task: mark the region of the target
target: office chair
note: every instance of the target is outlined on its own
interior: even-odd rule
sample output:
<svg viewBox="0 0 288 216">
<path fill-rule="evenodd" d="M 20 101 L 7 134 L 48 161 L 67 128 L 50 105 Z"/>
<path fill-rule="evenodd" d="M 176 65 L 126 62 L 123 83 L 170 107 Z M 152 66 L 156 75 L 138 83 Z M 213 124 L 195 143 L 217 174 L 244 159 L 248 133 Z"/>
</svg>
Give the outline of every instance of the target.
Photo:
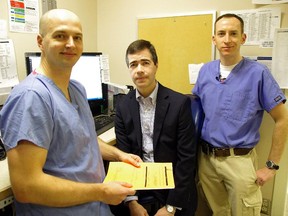
<svg viewBox="0 0 288 216">
<path fill-rule="evenodd" d="M 191 101 L 191 107 L 192 117 L 195 127 L 195 131 L 197 147 L 199 146 L 198 143 L 198 141 L 201 135 L 201 132 L 205 115 L 204 113 L 200 99 L 197 95 L 191 94 L 187 94 Z M 159 208 L 160 208 L 159 203 L 154 196 L 145 196 L 143 197 L 139 198 L 138 202 L 142 205 L 145 206 L 149 206 L 149 207 L 151 211 L 156 213 Z"/>
<path fill-rule="evenodd" d="M 205 115 L 203 110 L 200 98 L 196 95 L 192 94 L 187 94 L 191 101 L 191 107 L 192 117 L 194 122 L 195 128 L 196 141 L 198 142 L 199 139 L 201 135 L 201 132 Z"/>
</svg>

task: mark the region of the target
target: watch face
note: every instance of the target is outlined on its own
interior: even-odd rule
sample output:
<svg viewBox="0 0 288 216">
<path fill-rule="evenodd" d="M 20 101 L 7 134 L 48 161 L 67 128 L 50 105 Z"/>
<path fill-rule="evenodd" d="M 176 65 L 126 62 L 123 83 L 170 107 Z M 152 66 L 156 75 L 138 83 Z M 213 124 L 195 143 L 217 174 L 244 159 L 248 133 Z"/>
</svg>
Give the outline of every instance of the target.
<svg viewBox="0 0 288 216">
<path fill-rule="evenodd" d="M 268 168 L 273 168 L 273 165 L 271 161 L 267 161 L 267 163 L 266 163 Z"/>
<path fill-rule="evenodd" d="M 277 166 L 273 161 L 268 161 L 267 160 L 266 165 L 269 169 L 273 169 L 278 170 L 279 168 L 278 164 Z"/>
<path fill-rule="evenodd" d="M 170 213 L 172 213 L 174 209 L 173 206 L 167 206 L 167 211 Z"/>
</svg>

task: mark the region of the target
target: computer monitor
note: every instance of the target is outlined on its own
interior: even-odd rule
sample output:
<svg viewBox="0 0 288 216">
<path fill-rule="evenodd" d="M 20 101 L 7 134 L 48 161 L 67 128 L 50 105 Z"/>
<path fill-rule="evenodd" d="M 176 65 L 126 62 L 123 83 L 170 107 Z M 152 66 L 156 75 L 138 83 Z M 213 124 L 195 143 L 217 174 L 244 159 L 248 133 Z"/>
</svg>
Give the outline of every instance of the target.
<svg viewBox="0 0 288 216">
<path fill-rule="evenodd" d="M 105 113 L 108 108 L 107 85 L 101 82 L 101 58 L 102 52 L 83 52 L 80 58 L 74 66 L 72 70 L 71 78 L 78 81 L 85 87 L 87 95 L 87 99 L 91 109 L 93 116 Z M 41 54 L 40 52 L 25 52 L 25 59 L 27 74 L 28 75 L 39 66 L 40 62 Z"/>
</svg>

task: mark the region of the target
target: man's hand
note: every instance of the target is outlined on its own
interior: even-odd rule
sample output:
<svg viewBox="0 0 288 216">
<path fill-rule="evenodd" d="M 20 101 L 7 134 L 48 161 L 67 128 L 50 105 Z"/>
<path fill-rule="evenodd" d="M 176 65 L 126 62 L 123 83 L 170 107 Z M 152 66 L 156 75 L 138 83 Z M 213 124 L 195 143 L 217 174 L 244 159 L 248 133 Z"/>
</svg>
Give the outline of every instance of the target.
<svg viewBox="0 0 288 216">
<path fill-rule="evenodd" d="M 266 167 L 263 168 L 256 171 L 257 178 L 255 182 L 257 184 L 260 186 L 262 186 L 269 180 L 273 178 L 276 173 L 276 170 L 270 169 Z"/>
<path fill-rule="evenodd" d="M 176 213 L 169 213 L 164 205 L 163 207 L 159 209 L 155 215 L 156 216 L 172 216 Z"/>
<path fill-rule="evenodd" d="M 128 183 L 122 182 L 111 182 L 107 183 L 104 183 L 102 184 L 104 188 L 103 188 L 102 192 L 101 201 L 107 204 L 117 205 L 121 203 L 128 195 L 133 195 L 137 192 L 135 190 L 131 189 L 132 185 Z"/>
<path fill-rule="evenodd" d="M 140 167 L 139 163 L 142 162 L 141 158 L 138 156 L 133 154 L 129 154 L 119 149 L 114 146 L 109 145 L 105 143 L 100 139 L 98 137 L 98 141 L 101 153 L 104 160 L 111 161 L 118 161 L 125 162 L 131 164 L 136 167 Z"/>
<path fill-rule="evenodd" d="M 119 160 L 123 162 L 131 164 L 136 167 L 140 167 L 140 164 L 138 163 L 143 162 L 141 158 L 138 156 L 133 154 L 129 154 L 122 151 L 121 150 L 121 154 L 119 156 Z"/>
<path fill-rule="evenodd" d="M 135 200 L 131 201 L 128 204 L 130 212 L 130 215 L 133 216 L 149 216 L 149 215 L 146 209 Z"/>
</svg>

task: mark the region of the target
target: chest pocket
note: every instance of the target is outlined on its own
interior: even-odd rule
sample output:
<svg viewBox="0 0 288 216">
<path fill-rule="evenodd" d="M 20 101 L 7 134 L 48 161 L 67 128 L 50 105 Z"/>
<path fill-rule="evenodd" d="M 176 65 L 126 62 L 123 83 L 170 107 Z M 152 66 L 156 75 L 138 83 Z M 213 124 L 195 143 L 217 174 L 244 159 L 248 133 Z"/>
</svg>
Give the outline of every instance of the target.
<svg viewBox="0 0 288 216">
<path fill-rule="evenodd" d="M 227 96 L 224 101 L 222 110 L 225 117 L 226 118 L 233 121 L 245 122 L 255 113 L 256 109 L 255 97 L 253 100 L 252 94 L 249 92 L 235 91 Z"/>
</svg>

